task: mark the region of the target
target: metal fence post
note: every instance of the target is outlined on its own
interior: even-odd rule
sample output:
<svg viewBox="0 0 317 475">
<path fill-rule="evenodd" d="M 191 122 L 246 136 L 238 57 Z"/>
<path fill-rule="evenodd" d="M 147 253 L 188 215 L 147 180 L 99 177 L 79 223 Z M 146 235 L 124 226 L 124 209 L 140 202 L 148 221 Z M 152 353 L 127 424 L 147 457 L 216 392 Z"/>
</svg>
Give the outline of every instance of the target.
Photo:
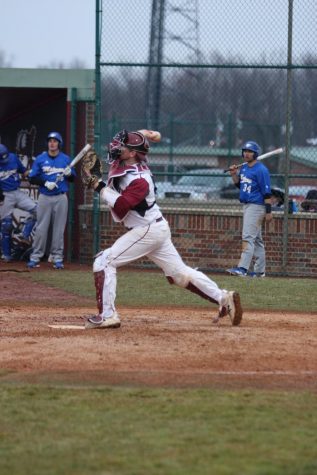
<svg viewBox="0 0 317 475">
<path fill-rule="evenodd" d="M 284 275 L 286 275 L 288 246 L 288 226 L 289 222 L 288 213 L 289 189 L 290 156 L 291 148 L 291 122 L 292 116 L 292 77 L 293 73 L 292 68 L 292 47 L 293 7 L 293 0 L 289 0 L 288 25 L 288 38 L 287 79 L 287 98 L 286 121 L 286 147 L 285 170 L 285 196 L 284 200 L 285 204 L 284 210 L 283 231 L 283 240 L 282 271 Z"/>
<path fill-rule="evenodd" d="M 69 211 L 67 233 L 67 259 L 70 263 L 72 259 L 73 240 L 74 218 L 75 196 L 74 187 L 74 183 L 70 183 L 69 192 Z M 71 126 L 70 149 L 70 156 L 73 157 L 75 156 L 76 130 L 77 122 L 76 114 L 77 110 L 77 89 L 72 87 L 71 92 Z"/>
<path fill-rule="evenodd" d="M 101 46 L 101 22 L 102 10 L 100 6 L 100 0 L 96 0 L 96 26 L 95 47 L 96 51 L 95 60 L 95 103 L 94 138 L 94 146 L 98 155 L 101 156 L 101 145 L 100 141 L 101 131 L 101 122 L 100 118 L 101 112 L 101 93 L 100 68 Z M 99 216 L 100 212 L 99 195 L 94 192 L 93 203 L 93 253 L 96 254 L 99 250 L 99 243 L 100 239 L 99 232 Z"/>
<path fill-rule="evenodd" d="M 171 114 L 169 118 L 169 142 L 170 140 L 169 146 L 169 150 L 168 169 L 168 173 L 174 173 L 174 160 L 173 156 L 174 138 L 174 118 L 172 114 Z M 172 184 L 173 182 L 174 184 L 175 180 L 174 174 L 172 177 Z"/>
</svg>

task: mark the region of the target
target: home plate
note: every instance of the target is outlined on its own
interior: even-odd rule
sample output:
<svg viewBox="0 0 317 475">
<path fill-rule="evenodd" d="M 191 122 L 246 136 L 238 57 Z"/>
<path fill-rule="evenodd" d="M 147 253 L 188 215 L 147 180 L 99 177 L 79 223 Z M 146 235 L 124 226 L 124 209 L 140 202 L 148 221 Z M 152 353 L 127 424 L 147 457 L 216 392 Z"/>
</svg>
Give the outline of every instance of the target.
<svg viewBox="0 0 317 475">
<path fill-rule="evenodd" d="M 79 330 L 83 330 L 86 328 L 83 326 L 67 324 L 55 324 L 53 325 L 48 325 L 48 327 L 56 329 L 64 329 Z"/>
</svg>

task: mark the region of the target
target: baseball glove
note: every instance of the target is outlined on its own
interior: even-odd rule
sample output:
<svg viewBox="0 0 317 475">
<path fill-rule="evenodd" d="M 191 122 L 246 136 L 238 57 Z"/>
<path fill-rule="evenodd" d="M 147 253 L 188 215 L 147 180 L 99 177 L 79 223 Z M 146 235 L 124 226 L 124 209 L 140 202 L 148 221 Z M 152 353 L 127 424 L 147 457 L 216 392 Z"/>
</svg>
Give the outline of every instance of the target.
<svg viewBox="0 0 317 475">
<path fill-rule="evenodd" d="M 94 150 L 90 150 L 83 158 L 81 164 L 81 177 L 83 185 L 89 189 L 94 189 L 96 184 L 101 180 L 102 176 L 102 164 L 97 154 Z"/>
</svg>

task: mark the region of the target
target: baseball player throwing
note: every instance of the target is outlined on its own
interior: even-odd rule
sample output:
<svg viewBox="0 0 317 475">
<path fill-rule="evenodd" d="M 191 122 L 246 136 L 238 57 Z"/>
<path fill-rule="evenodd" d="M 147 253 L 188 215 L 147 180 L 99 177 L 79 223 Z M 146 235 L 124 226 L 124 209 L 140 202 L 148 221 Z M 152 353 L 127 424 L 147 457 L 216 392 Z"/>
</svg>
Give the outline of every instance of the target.
<svg viewBox="0 0 317 475">
<path fill-rule="evenodd" d="M 97 254 L 93 266 L 98 312 L 96 316 L 88 318 L 85 327 L 89 329 L 115 328 L 120 326 L 120 319 L 115 306 L 116 287 L 117 283 L 116 274 L 118 268 L 145 256 L 161 268 L 170 283 L 187 289 L 217 305 L 219 309 L 218 315 L 214 321 L 229 314 L 233 325 L 239 325 L 242 318 L 242 310 L 239 293 L 232 291 L 222 290 L 203 273 L 191 268 L 185 264 L 171 241 L 171 232 L 168 224 L 155 200 L 155 187 L 147 161 L 147 155 L 149 151 L 149 143 L 144 134 L 139 131 L 131 132 L 124 130 L 116 135 L 108 147 L 108 158 L 111 163 L 107 183 L 100 180 L 94 183 L 93 188 L 100 193 L 101 201 L 109 206 L 114 221 L 120 222 L 127 228 L 127 232 L 123 235 L 109 248 Z"/>
</svg>

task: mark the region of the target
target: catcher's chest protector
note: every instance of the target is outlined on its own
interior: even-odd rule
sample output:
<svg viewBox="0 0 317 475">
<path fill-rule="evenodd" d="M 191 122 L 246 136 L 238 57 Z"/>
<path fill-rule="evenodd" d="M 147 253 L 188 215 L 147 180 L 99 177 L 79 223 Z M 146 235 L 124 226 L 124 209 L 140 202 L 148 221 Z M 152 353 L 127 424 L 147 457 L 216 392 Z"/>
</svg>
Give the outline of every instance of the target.
<svg viewBox="0 0 317 475">
<path fill-rule="evenodd" d="M 142 170 L 144 171 L 132 172 L 127 172 L 125 176 L 119 177 L 115 177 L 113 180 L 113 187 L 119 192 L 120 192 L 126 189 L 132 181 L 136 180 L 141 178 L 147 181 L 149 185 L 149 192 L 145 199 L 148 205 L 151 206 L 155 201 L 155 192 L 154 190 L 155 186 L 151 174 L 150 170 Z"/>
<path fill-rule="evenodd" d="M 145 162 L 132 165 L 125 165 L 123 161 L 119 162 L 118 160 L 113 163 L 112 163 L 108 173 L 108 184 L 110 187 L 111 183 L 110 184 L 111 180 L 115 177 L 120 177 L 124 176 L 129 172 L 140 173 L 144 171 L 146 171 L 151 172 Z"/>
</svg>

